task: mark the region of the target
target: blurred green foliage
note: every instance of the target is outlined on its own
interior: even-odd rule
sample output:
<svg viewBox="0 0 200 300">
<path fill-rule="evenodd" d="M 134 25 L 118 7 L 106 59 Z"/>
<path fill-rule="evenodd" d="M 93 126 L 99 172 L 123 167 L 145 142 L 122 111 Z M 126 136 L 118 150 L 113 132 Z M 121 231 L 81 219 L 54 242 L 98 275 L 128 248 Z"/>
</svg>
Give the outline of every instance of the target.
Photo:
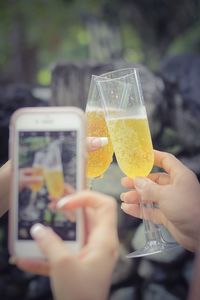
<svg viewBox="0 0 200 300">
<path fill-rule="evenodd" d="M 133 0 L 83 0 L 8 0 L 6 1 L 0 1 L 0 79 L 16 79 L 20 80 L 20 72 L 26 73 L 21 79 L 26 80 L 31 82 L 36 81 L 42 84 L 49 84 L 50 80 L 50 71 L 51 65 L 57 62 L 68 61 L 86 61 L 91 59 L 90 47 L 93 42 L 88 26 L 91 20 L 102 21 L 109 27 L 115 26 L 119 33 L 122 51 L 120 58 L 130 62 L 141 62 L 152 68 L 157 69 L 160 59 L 169 54 L 175 54 L 185 52 L 200 51 L 199 20 L 199 6 L 200 0 L 184 0 L 175 2 L 171 0 Z M 13 76 L 13 70 L 17 70 Z M 101 60 L 105 63 L 105 58 Z M 34 74 L 31 77 L 29 73 Z"/>
<path fill-rule="evenodd" d="M 170 55 L 182 53 L 180 52 L 199 52 L 200 48 L 200 22 L 197 22 L 197 24 L 191 28 L 190 28 L 183 33 L 178 36 L 176 40 L 172 42 L 170 46 L 169 47 L 168 52 Z"/>
</svg>

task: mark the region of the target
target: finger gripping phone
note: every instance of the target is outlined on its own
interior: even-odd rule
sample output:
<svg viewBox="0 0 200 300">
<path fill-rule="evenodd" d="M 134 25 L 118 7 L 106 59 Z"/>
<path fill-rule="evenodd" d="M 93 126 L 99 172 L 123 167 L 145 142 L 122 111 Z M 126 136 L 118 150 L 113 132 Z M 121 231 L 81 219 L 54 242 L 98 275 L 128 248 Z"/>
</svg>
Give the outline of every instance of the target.
<svg viewBox="0 0 200 300">
<path fill-rule="evenodd" d="M 80 208 L 74 212 L 73 218 L 64 216 L 63 214 L 51 209 L 58 200 L 74 190 L 82 190 L 85 186 L 85 166 L 86 146 L 85 119 L 84 112 L 78 108 L 70 107 L 39 107 L 35 108 L 25 108 L 17 110 L 13 115 L 11 119 L 10 126 L 9 149 L 12 168 L 11 175 L 11 191 L 9 215 L 9 247 L 11 255 L 18 257 L 44 257 L 29 233 L 33 224 L 37 223 L 41 223 L 52 228 L 63 240 L 66 244 L 67 248 L 75 252 L 79 251 L 84 242 L 84 223 L 83 212 Z"/>
</svg>

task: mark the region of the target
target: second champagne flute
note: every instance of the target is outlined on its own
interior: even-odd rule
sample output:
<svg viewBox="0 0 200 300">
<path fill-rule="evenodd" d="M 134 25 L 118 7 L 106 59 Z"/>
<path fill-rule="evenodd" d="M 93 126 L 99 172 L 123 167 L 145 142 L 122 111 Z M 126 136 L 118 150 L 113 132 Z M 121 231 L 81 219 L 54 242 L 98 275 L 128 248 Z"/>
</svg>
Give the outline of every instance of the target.
<svg viewBox="0 0 200 300">
<path fill-rule="evenodd" d="M 104 109 L 102 109 L 99 93 L 96 84 L 95 79 L 94 81 L 95 76 L 92 76 L 89 90 L 87 103 L 86 107 L 87 127 L 87 135 L 90 137 L 108 137 L 108 144 L 97 150 L 88 153 L 87 168 L 87 175 L 91 185 L 91 180 L 95 178 L 101 177 L 108 168 L 112 161 L 113 153 L 113 149 L 106 123 Z"/>
</svg>

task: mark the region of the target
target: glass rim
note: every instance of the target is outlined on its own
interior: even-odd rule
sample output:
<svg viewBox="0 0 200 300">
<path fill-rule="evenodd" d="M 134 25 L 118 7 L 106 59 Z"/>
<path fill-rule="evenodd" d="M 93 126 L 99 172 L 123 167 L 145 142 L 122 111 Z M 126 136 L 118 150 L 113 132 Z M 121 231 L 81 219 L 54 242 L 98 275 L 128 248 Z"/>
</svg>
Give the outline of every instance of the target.
<svg viewBox="0 0 200 300">
<path fill-rule="evenodd" d="M 131 75 L 135 75 L 135 73 L 136 73 L 138 77 L 138 74 L 139 68 L 137 67 L 132 67 L 128 68 L 125 68 L 119 69 L 112 71 L 104 73 L 100 75 L 92 75 L 93 79 L 98 81 L 98 78 L 102 80 L 99 80 L 102 82 L 107 81 L 111 81 L 119 79 L 122 79 L 127 77 Z M 122 72 L 128 70 L 126 71 L 131 70 L 133 71 L 129 73 L 118 77 L 112 78 L 108 78 L 104 76 L 111 74 L 114 74 L 118 72 Z"/>
</svg>

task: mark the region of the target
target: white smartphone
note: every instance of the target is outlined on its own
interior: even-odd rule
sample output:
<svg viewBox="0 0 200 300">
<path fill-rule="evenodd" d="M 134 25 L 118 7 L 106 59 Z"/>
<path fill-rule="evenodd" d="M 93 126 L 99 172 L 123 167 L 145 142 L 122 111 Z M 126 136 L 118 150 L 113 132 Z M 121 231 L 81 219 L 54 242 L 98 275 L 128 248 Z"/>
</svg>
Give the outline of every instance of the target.
<svg viewBox="0 0 200 300">
<path fill-rule="evenodd" d="M 78 209 L 73 216 L 67 217 L 60 213 L 53 211 L 49 208 L 49 204 L 54 205 L 57 200 L 73 190 L 82 190 L 85 186 L 86 129 L 85 122 L 85 116 L 83 111 L 77 108 L 71 107 L 38 107 L 36 108 L 23 108 L 16 111 L 11 118 L 10 127 L 9 147 L 12 169 L 11 192 L 9 215 L 9 247 L 11 255 L 18 257 L 32 257 L 39 258 L 43 256 L 30 234 L 30 229 L 32 225 L 38 222 L 51 227 L 64 241 L 68 249 L 75 252 L 79 251 L 84 242 L 84 217 L 82 209 Z"/>
</svg>

